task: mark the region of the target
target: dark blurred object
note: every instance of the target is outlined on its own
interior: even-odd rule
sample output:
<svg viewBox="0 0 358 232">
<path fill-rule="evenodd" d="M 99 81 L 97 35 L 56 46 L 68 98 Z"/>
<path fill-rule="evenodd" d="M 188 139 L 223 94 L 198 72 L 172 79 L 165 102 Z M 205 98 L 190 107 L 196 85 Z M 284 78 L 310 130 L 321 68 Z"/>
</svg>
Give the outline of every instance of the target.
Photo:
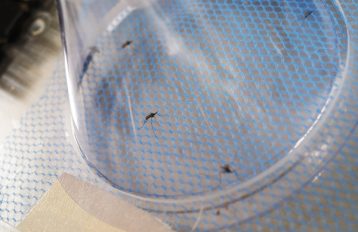
<svg viewBox="0 0 358 232">
<path fill-rule="evenodd" d="M 26 74 L 31 63 L 36 63 L 38 54 L 36 53 L 44 52 L 44 50 L 32 45 L 34 44 L 38 44 L 40 40 L 42 45 L 48 41 L 43 39 L 45 32 L 53 23 L 53 21 L 56 21 L 54 0 L 0 0 L 0 87 L 5 90 L 16 95 L 21 95 L 19 93 L 23 87 L 26 88 L 30 81 Z M 24 58 L 20 58 L 22 64 L 18 64 L 19 57 L 26 57 Z"/>
</svg>

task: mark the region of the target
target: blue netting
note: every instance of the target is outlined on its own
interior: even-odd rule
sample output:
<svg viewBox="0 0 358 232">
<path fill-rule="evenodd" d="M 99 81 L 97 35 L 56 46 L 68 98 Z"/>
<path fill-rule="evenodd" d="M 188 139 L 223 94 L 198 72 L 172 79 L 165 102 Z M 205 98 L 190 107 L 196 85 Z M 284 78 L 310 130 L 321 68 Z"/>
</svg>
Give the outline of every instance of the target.
<svg viewBox="0 0 358 232">
<path fill-rule="evenodd" d="M 241 1 L 237 2 L 193 1 L 160 2 L 152 9 L 142 9 L 134 11 L 112 32 L 99 39 L 97 46 L 100 52 L 94 56 L 80 89 L 83 101 L 82 117 L 86 124 L 86 134 L 79 138 L 80 143 L 88 144 L 84 152 L 90 163 L 118 188 L 148 196 L 164 196 L 193 195 L 246 181 L 263 172 L 285 156 L 304 135 L 316 120 L 327 100 L 336 79 L 340 77 L 345 62 L 347 39 L 344 23 L 338 9 L 319 1 L 284 1 Z M 235 173 L 221 178 L 220 165 L 230 164 Z M 158 111 L 159 115 L 141 128 L 147 114 Z M 132 44 L 122 48 L 128 40 Z"/>
</svg>

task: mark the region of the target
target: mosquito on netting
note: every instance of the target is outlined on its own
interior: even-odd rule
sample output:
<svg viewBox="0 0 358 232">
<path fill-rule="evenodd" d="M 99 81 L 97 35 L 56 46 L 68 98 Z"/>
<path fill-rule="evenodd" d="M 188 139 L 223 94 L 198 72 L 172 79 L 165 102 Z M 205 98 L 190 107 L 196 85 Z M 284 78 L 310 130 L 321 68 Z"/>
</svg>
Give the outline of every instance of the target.
<svg viewBox="0 0 358 232">
<path fill-rule="evenodd" d="M 146 116 L 144 122 L 143 120 L 143 124 L 139 129 L 139 130 L 143 128 L 148 121 L 150 120 L 151 125 L 152 129 L 153 132 L 155 137 L 158 139 L 157 135 L 156 135 L 153 125 L 153 121 L 152 123 L 153 118 L 156 118 L 154 117 L 158 115 L 159 117 L 160 115 L 158 113 L 158 111 L 154 112 L 154 113 L 152 112 L 147 115 Z"/>
<path fill-rule="evenodd" d="M 228 164 L 224 164 L 226 165 L 220 166 L 219 176 L 220 180 L 220 185 L 222 182 L 222 174 L 228 175 L 231 174 L 235 174 L 235 175 L 238 179 L 238 175 L 237 172 Z"/>
<path fill-rule="evenodd" d="M 127 47 L 132 44 L 133 41 L 128 40 L 127 42 L 126 40 L 126 42 L 122 44 L 121 48 L 123 49 Z"/>
<path fill-rule="evenodd" d="M 239 180 L 239 177 L 237 173 L 229 164 L 224 164 L 226 165 L 219 166 L 219 171 L 218 169 L 219 175 L 219 185 L 215 188 L 218 188 L 222 183 L 222 175 L 226 175 L 225 176 L 234 174 Z"/>
</svg>

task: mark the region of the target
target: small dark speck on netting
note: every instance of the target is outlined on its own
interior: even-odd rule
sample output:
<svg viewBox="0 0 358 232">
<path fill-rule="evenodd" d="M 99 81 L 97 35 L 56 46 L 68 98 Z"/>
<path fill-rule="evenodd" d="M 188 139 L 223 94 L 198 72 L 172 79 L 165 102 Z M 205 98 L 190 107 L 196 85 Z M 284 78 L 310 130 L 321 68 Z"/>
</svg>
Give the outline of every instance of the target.
<svg viewBox="0 0 358 232">
<path fill-rule="evenodd" d="M 304 15 L 304 19 L 306 19 L 311 16 L 314 12 L 315 11 L 306 11 Z"/>
<path fill-rule="evenodd" d="M 221 166 L 221 172 L 224 173 L 233 173 L 233 171 L 230 165 L 226 164 L 227 165 Z"/>
<path fill-rule="evenodd" d="M 132 41 L 127 41 L 123 44 L 122 44 L 121 48 L 122 46 L 122 50 L 123 49 L 127 47 L 132 44 Z"/>
</svg>

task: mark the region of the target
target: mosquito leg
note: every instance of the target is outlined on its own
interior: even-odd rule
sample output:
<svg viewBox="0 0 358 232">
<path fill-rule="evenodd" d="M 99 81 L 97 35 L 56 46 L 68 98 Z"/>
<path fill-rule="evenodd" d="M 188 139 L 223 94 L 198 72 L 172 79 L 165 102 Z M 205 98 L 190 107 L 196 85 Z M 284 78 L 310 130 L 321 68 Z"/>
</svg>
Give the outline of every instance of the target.
<svg viewBox="0 0 358 232">
<path fill-rule="evenodd" d="M 159 115 L 159 111 L 156 115 L 162 117 L 164 116 L 165 117 L 169 116 L 166 114 L 162 114 L 160 113 Z"/>
<path fill-rule="evenodd" d="M 240 179 L 239 175 L 235 169 L 233 172 L 238 180 Z"/>
<path fill-rule="evenodd" d="M 150 123 L 151 121 L 151 124 L 152 130 L 156 138 L 158 139 L 158 138 L 155 132 L 152 121 L 152 117 Z"/>
<path fill-rule="evenodd" d="M 139 130 L 143 128 L 147 122 L 147 120 L 145 120 L 144 119 L 143 124 L 139 129 Z"/>
<path fill-rule="evenodd" d="M 158 120 L 154 121 L 160 125 L 158 126 L 161 126 L 160 122 Z M 156 118 L 152 118 L 152 120 L 154 119 Z"/>
</svg>

